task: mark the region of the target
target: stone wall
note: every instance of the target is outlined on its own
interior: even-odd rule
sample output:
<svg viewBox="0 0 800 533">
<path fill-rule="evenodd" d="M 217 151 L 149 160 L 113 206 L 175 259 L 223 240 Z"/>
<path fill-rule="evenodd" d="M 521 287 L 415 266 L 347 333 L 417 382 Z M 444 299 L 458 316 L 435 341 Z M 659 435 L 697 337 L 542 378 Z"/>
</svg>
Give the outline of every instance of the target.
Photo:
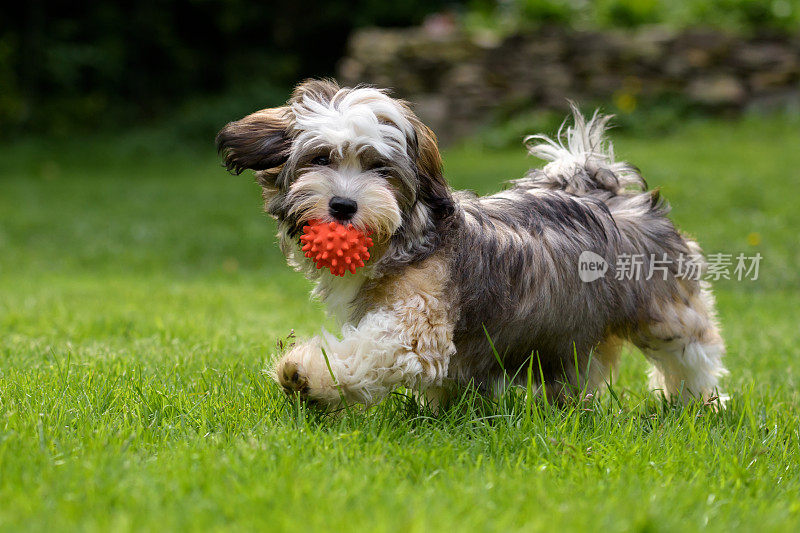
<svg viewBox="0 0 800 533">
<path fill-rule="evenodd" d="M 470 35 L 454 26 L 442 32 L 423 27 L 402 30 L 368 29 L 357 32 L 350 38 L 348 55 L 339 63 L 339 81 L 349 85 L 362 82 L 393 88 L 395 94 L 413 102 L 418 113 L 445 142 L 475 131 L 502 111 L 521 109 L 565 109 L 567 97 L 584 104 L 613 102 L 612 109 L 630 112 L 638 103 L 671 98 L 705 110 L 735 112 L 748 108 L 777 109 L 800 106 L 800 37 L 777 36 L 745 38 L 709 30 L 671 31 L 657 27 L 630 32 L 589 32 L 547 28 L 497 39 Z"/>
</svg>

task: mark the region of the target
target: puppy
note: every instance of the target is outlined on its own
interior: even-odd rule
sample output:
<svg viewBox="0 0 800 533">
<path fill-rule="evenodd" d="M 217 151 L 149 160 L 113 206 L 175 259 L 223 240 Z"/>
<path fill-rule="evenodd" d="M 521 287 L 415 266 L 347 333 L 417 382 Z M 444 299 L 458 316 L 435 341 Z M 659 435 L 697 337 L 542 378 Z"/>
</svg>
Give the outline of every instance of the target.
<svg viewBox="0 0 800 533">
<path fill-rule="evenodd" d="M 553 139 L 540 135 L 525 139 L 529 153 L 547 162 L 497 194 L 481 197 L 451 190 L 444 178 L 436 137 L 403 102 L 374 87 L 341 87 L 333 80 L 309 80 L 299 85 L 284 106 L 261 110 L 225 126 L 215 139 L 227 169 L 236 175 L 250 168 L 263 189 L 266 211 L 277 220 L 279 244 L 290 265 L 316 282 L 314 293 L 343 324 L 340 337 L 326 332 L 292 347 L 276 364 L 273 375 L 286 391 L 327 407 L 344 401 L 374 404 L 398 386 L 425 390 L 430 397 L 441 400 L 454 386 L 472 384 L 486 393 L 527 381 L 530 365 L 537 391 L 556 401 L 565 401 L 578 391 L 599 389 L 610 377 L 626 340 L 640 348 L 651 364 L 651 389 L 667 398 L 708 400 L 716 391 L 723 368 L 724 344 L 715 318 L 714 299 L 705 281 L 681 268 L 684 264 L 704 265 L 700 246 L 676 230 L 657 191 L 649 192 L 636 167 L 615 160 L 612 148 L 603 138 L 608 118 L 597 114 L 587 121 L 573 108 L 574 124 Z M 372 233 L 375 245 L 366 267 L 340 278 L 318 269 L 301 253 L 299 236 L 309 220 L 338 221 Z M 588 257 L 608 269 L 592 280 L 582 280 L 580 265 Z M 620 258 L 642 257 L 641 275 L 628 275 Z"/>
</svg>

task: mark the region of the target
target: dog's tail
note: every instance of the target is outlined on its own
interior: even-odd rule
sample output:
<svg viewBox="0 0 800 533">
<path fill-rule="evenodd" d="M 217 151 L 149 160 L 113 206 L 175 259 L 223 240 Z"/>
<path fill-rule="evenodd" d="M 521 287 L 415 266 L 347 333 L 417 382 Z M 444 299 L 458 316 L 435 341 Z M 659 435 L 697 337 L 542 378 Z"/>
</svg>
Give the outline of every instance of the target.
<svg viewBox="0 0 800 533">
<path fill-rule="evenodd" d="M 516 181 L 517 185 L 563 190 L 571 194 L 582 195 L 600 191 L 607 191 L 614 195 L 646 190 L 646 184 L 636 167 L 625 162 L 615 162 L 613 147 L 604 137 L 611 116 L 601 115 L 596 111 L 588 122 L 574 104 L 570 102 L 573 118 L 573 125 L 566 127 L 566 121 L 562 124 L 555 139 L 542 134 L 525 137 L 525 144 L 530 154 L 549 162 L 541 169 L 532 170 L 521 180 Z"/>
</svg>

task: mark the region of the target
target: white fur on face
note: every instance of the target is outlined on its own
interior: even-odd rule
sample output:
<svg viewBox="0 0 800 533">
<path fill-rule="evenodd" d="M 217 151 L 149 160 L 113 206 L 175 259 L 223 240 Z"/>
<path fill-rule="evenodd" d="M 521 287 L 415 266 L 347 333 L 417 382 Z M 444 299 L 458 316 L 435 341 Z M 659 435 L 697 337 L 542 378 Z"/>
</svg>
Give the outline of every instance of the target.
<svg viewBox="0 0 800 533">
<path fill-rule="evenodd" d="M 316 220 L 327 221 L 334 220 L 329 213 L 329 201 L 336 196 L 352 199 L 358 203 L 358 209 L 349 223 L 363 231 L 371 231 L 379 238 L 385 238 L 392 235 L 400 226 L 402 218 L 401 211 L 392 188 L 380 173 L 372 171 L 363 172 L 357 167 L 341 167 L 337 169 L 326 167 L 314 167 L 304 172 L 291 184 L 287 197 L 291 207 L 289 213 L 304 221 Z"/>
<path fill-rule="evenodd" d="M 414 135 L 413 126 L 406 116 L 403 108 L 380 90 L 372 88 L 360 88 L 354 90 L 342 89 L 328 102 L 321 102 L 308 97 L 292 105 L 292 111 L 295 116 L 294 130 L 295 134 L 294 149 L 303 152 L 322 149 L 328 149 L 344 158 L 347 151 L 359 155 L 366 147 L 371 147 L 384 158 L 393 159 L 406 156 L 409 141 Z"/>
</svg>

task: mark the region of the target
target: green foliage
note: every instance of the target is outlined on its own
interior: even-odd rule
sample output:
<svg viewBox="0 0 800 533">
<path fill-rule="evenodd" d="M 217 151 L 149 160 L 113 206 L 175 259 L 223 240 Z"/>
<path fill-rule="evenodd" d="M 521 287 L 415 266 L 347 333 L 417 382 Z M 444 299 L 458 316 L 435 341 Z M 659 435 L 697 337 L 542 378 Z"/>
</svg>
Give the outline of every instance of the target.
<svg viewBox="0 0 800 533">
<path fill-rule="evenodd" d="M 188 100 L 239 91 L 241 86 L 265 85 L 286 90 L 303 77 L 333 74 L 336 61 L 343 55 L 349 31 L 357 27 L 371 25 L 417 25 L 425 15 L 442 7 L 444 0 L 409 0 L 399 4 L 367 0 L 345 3 L 332 0 L 313 2 L 272 2 L 173 0 L 146 0 L 129 3 L 99 2 L 57 3 L 34 0 L 8 7 L 0 21 L 0 137 L 10 137 L 20 131 L 53 133 L 63 135 L 103 127 L 110 129 L 172 117 L 176 107 Z"/>
<path fill-rule="evenodd" d="M 488 28 L 496 30 L 510 31 L 532 25 L 536 26 L 555 23 L 582 28 L 629 28 L 649 24 L 663 24 L 678 28 L 701 26 L 714 27 L 747 34 L 768 31 L 775 31 L 795 33 L 800 27 L 800 0 L 599 0 L 591 2 L 576 0 L 519 0 L 501 1 L 484 0 L 471 4 L 471 11 L 478 15 L 467 18 L 473 28 Z"/>
<path fill-rule="evenodd" d="M 559 0 L 520 0 L 519 4 L 520 16 L 527 20 L 534 20 L 544 24 L 553 23 L 558 23 L 560 24 L 569 23 L 572 12 L 572 3 Z"/>
<path fill-rule="evenodd" d="M 800 2 L 796 0 L 712 0 L 707 2 L 696 1 L 690 4 L 689 16 L 694 20 L 703 21 L 709 20 L 721 26 L 734 29 L 741 28 L 752 31 L 768 29 L 793 32 L 797 32 L 800 27 Z"/>
<path fill-rule="evenodd" d="M 595 4 L 597 9 L 597 16 L 600 22 L 609 26 L 632 27 L 659 22 L 660 14 L 659 12 L 660 4 L 659 0 L 618 0 L 606 1 L 600 0 Z"/>
<path fill-rule="evenodd" d="M 713 112 L 693 104 L 681 95 L 669 93 L 656 97 L 642 97 L 635 93 L 622 90 L 609 102 L 580 102 L 583 109 L 599 109 L 604 113 L 614 115 L 613 125 L 616 130 L 648 137 L 659 135 L 675 130 L 684 122 L 713 117 Z M 564 119 L 564 111 L 529 109 L 529 102 L 521 101 L 518 106 L 511 106 L 496 113 L 485 127 L 467 141 L 493 148 L 507 148 L 520 146 L 522 139 L 533 132 L 544 131 L 556 131 Z M 800 115 L 786 111 L 786 120 L 797 123 L 800 119 Z"/>
<path fill-rule="evenodd" d="M 647 391 L 644 360 L 639 353 L 625 353 L 612 391 L 562 409 L 527 400 L 519 389 L 491 401 L 468 392 L 448 411 L 435 414 L 402 391 L 374 409 L 320 415 L 286 399 L 262 370 L 291 328 L 301 338 L 332 327 L 319 305 L 308 302 L 309 284 L 286 266 L 274 242 L 275 226 L 261 212 L 260 192 L 249 176 L 226 176 L 212 149 L 163 144 L 167 134 L 17 142 L 0 149 L 0 434 L 0 529 L 120 531 L 195 529 L 342 530 L 422 531 L 427 530 L 749 530 L 792 531 L 800 528 L 800 430 L 797 308 L 800 216 L 791 187 L 800 180 L 799 128 L 784 118 L 750 118 L 737 122 L 694 121 L 658 138 L 613 132 L 617 155 L 638 164 L 652 187 L 661 187 L 679 226 L 699 239 L 706 251 L 763 253 L 760 281 L 714 283 L 732 371 L 724 385 L 733 398 L 727 410 L 670 406 L 655 402 Z M 496 152 L 466 147 L 444 153 L 446 174 L 455 186 L 489 193 L 535 164 L 520 148 Z"/>
<path fill-rule="evenodd" d="M 189 132 L 198 137 L 229 119 L 228 109 L 255 109 L 304 77 L 334 75 L 335 64 L 344 53 L 348 35 L 353 29 L 366 26 L 405 26 L 419 24 L 426 15 L 447 9 L 461 13 L 467 28 L 501 34 L 534 25 L 556 24 L 587 28 L 630 27 L 656 23 L 678 27 L 713 26 L 739 32 L 783 31 L 796 32 L 800 25 L 800 0 L 599 0 L 593 3 L 580 0 L 412 0 L 396 3 L 378 0 L 299 2 L 269 2 L 173 0 L 165 1 L 147 0 L 125 5 L 107 2 L 51 3 L 34 0 L 10 6 L 0 18 L 0 138 L 7 139 L 26 133 L 43 133 L 67 136 L 75 133 L 171 121 L 182 122 L 176 129 L 200 127 Z M 252 98 L 252 87 L 265 91 L 263 99 Z"/>
</svg>

